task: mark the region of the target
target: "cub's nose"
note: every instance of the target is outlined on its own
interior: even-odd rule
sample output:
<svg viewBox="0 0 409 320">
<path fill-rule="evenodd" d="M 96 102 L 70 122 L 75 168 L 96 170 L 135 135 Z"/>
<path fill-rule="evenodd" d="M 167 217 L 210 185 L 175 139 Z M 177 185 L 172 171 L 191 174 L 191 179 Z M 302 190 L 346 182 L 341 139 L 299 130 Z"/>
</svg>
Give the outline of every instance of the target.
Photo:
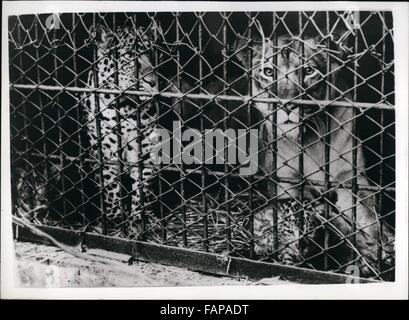
<svg viewBox="0 0 409 320">
<path fill-rule="evenodd" d="M 284 109 L 285 108 L 287 113 L 289 114 L 290 113 L 297 108 L 297 105 L 290 103 L 288 103 L 284 105 Z"/>
<path fill-rule="evenodd" d="M 288 107 L 283 107 L 283 111 L 289 116 L 291 112 L 291 109 L 287 108 Z"/>
<path fill-rule="evenodd" d="M 285 112 L 288 116 L 290 115 L 292 111 L 296 108 L 296 105 L 292 104 L 282 104 L 284 105 L 279 105 L 279 107 L 278 108 Z"/>
<path fill-rule="evenodd" d="M 297 105 L 293 104 L 284 104 L 278 109 L 277 114 L 277 124 L 290 122 L 295 123 L 299 123 L 300 119 L 298 112 L 297 113 L 298 109 Z"/>
</svg>

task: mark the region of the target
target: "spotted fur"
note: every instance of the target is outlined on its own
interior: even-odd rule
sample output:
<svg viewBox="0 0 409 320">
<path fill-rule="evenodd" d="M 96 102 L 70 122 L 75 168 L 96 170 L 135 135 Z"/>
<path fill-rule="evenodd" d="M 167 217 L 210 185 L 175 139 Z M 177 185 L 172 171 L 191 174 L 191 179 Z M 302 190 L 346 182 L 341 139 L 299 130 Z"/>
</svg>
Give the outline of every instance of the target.
<svg viewBox="0 0 409 320">
<path fill-rule="evenodd" d="M 276 228 L 274 222 L 274 213 L 272 208 L 262 211 L 256 214 L 254 219 L 255 241 L 254 249 L 256 254 L 262 258 L 272 259 L 283 264 L 290 265 L 296 265 L 302 263 L 307 259 L 318 233 L 318 223 L 316 216 L 321 208 L 305 201 L 304 205 L 294 200 L 295 201 L 279 201 L 276 212 L 277 218 L 277 223 Z M 274 239 L 277 239 L 277 244 L 274 243 Z M 277 230 L 277 236 L 274 235 Z"/>
<path fill-rule="evenodd" d="M 157 113 L 156 106 L 150 97 L 144 96 L 139 97 L 122 94 L 116 99 L 114 94 L 101 93 L 96 95 L 92 94 L 84 94 L 82 98 L 84 107 L 87 130 L 93 157 L 96 162 L 102 160 L 101 164 L 103 181 L 97 176 L 99 183 L 103 183 L 103 193 L 106 215 L 109 222 L 116 224 L 121 222 L 123 217 L 121 205 L 123 198 L 121 181 L 121 166 L 124 173 L 130 177 L 131 185 L 131 215 L 126 217 L 126 223 L 134 226 L 139 227 L 141 218 L 141 186 L 144 185 L 144 194 L 150 194 L 146 186 L 154 173 L 154 162 L 152 148 L 157 142 Z M 155 29 L 135 28 L 118 28 L 115 33 L 101 25 L 91 31 L 91 35 L 97 45 L 97 60 L 95 64 L 97 80 L 93 72 L 89 71 L 87 87 L 92 88 L 129 90 L 137 90 L 149 93 L 157 91 L 153 57 L 151 48 L 154 38 Z M 138 166 L 141 160 L 143 164 L 142 176 Z M 102 152 L 102 159 L 99 159 L 99 147 Z M 138 117 L 140 122 L 138 127 Z M 139 139 L 141 150 L 138 143 Z"/>
</svg>

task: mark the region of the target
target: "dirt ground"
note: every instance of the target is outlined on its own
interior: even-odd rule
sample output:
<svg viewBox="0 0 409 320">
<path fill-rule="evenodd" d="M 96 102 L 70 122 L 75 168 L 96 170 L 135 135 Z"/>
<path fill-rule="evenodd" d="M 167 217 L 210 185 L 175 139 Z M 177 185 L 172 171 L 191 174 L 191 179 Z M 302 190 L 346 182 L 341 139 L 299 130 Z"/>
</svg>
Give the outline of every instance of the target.
<svg viewBox="0 0 409 320">
<path fill-rule="evenodd" d="M 56 247 L 24 242 L 16 242 L 15 247 L 17 271 L 17 280 L 20 287 L 118 287 L 141 286 L 191 286 L 226 285 L 266 285 L 289 284 L 289 282 L 276 278 L 266 279 L 256 282 L 245 279 L 209 275 L 180 268 L 152 263 L 138 262 L 131 265 L 126 264 L 127 256 L 101 250 L 88 250 L 87 254 L 96 257 L 102 257 L 111 263 L 104 263 L 78 258 Z"/>
</svg>

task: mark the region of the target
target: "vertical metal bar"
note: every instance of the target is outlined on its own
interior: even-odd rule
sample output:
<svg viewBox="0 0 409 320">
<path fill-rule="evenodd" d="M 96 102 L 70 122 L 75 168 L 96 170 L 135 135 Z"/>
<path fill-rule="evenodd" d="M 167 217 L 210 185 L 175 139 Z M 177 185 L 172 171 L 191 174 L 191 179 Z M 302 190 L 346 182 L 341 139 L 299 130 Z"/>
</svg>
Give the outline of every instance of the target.
<svg viewBox="0 0 409 320">
<path fill-rule="evenodd" d="M 64 142 L 64 137 L 62 129 L 63 125 L 63 121 L 62 120 L 65 115 L 63 115 L 61 109 L 59 93 L 58 92 L 54 98 L 53 96 L 53 101 L 55 101 L 57 105 L 57 115 L 58 121 L 57 119 L 58 139 L 58 149 L 60 149 L 60 154 L 59 158 L 61 167 L 61 187 L 62 189 L 61 196 L 63 208 L 63 214 L 67 216 L 67 202 L 65 198 L 66 186 L 65 175 L 63 174 L 65 167 L 67 163 L 65 154 L 63 150 L 62 146 Z M 56 45 L 53 45 L 52 51 L 53 57 L 53 64 L 54 70 L 53 74 L 55 85 L 58 86 L 58 77 L 59 79 L 58 72 L 59 64 L 57 59 L 58 53 Z M 55 27 L 53 34 L 53 37 L 56 41 L 57 37 L 57 30 Z"/>
<path fill-rule="evenodd" d="M 45 110 L 43 110 L 43 101 L 40 89 L 38 92 L 38 103 L 41 115 L 40 117 L 41 125 L 41 130 L 43 135 L 43 139 L 42 145 L 44 160 L 44 174 L 46 182 L 46 188 L 45 186 L 47 204 L 45 209 L 46 213 L 46 217 L 49 213 L 49 207 L 50 209 L 49 200 L 49 171 L 47 147 L 47 138 L 45 132 L 46 131 L 45 124 L 45 119 L 44 114 Z M 35 52 L 36 72 L 37 84 L 41 83 L 40 69 L 39 56 L 39 47 L 35 47 Z M 36 39 L 40 39 L 38 27 L 38 18 L 37 16 L 34 24 L 35 34 Z"/>
<path fill-rule="evenodd" d="M 277 171 L 277 103 L 272 103 L 272 136 L 273 142 L 271 146 L 272 150 L 272 167 L 273 173 L 272 175 L 273 183 L 269 182 L 269 185 L 271 185 L 272 203 L 273 208 L 273 246 L 274 252 L 277 252 L 279 246 L 278 223 L 278 215 L 277 211 L 278 199 L 278 190 L 277 186 L 278 182 Z M 274 32 L 273 37 L 273 65 L 277 66 L 277 52 L 278 41 L 277 36 Z M 278 76 L 278 71 L 276 67 L 274 67 L 273 74 L 273 80 L 272 91 L 277 93 L 278 82 L 277 84 Z M 277 22 L 276 13 L 273 13 L 273 27 L 276 28 Z M 268 123 L 269 119 L 265 119 L 266 123 Z M 267 96 L 271 97 L 270 92 Z"/>
<path fill-rule="evenodd" d="M 204 166 L 205 152 L 205 143 L 204 139 L 202 139 L 202 157 L 201 180 L 201 186 L 202 192 L 201 190 L 202 200 L 202 207 L 204 239 L 203 245 L 206 252 L 209 251 L 209 243 L 208 239 L 209 235 L 208 228 L 208 218 L 206 212 L 207 211 L 206 204 L 206 196 L 205 192 L 206 182 L 206 175 Z M 203 31 L 202 20 L 200 19 L 198 27 L 198 32 L 199 40 L 198 38 L 199 53 L 202 54 L 202 43 Z M 201 100 L 199 102 L 200 111 L 201 115 L 200 120 L 200 129 L 202 138 L 204 137 L 205 134 L 203 110 L 203 104 Z M 203 69 L 202 60 L 199 56 L 199 81 L 202 82 L 203 74 Z M 200 87 L 200 93 L 204 93 L 202 87 Z"/>
<path fill-rule="evenodd" d="M 100 207 L 102 218 L 102 226 L 103 234 L 106 235 L 107 233 L 107 221 L 106 208 L 104 198 L 104 179 L 103 168 L 104 162 L 102 152 L 101 127 L 100 118 L 101 118 L 100 109 L 100 101 L 98 93 L 94 93 L 95 105 L 95 110 L 96 116 L 95 116 L 97 136 L 98 162 L 99 173 L 100 187 Z M 94 46 L 93 55 L 93 59 L 94 63 L 92 64 L 92 68 L 94 83 L 94 88 L 99 88 L 98 73 L 95 64 L 98 58 L 96 45 Z M 95 17 L 95 13 L 93 13 L 93 25 L 96 25 Z"/>
<path fill-rule="evenodd" d="M 23 132 L 24 136 L 22 140 L 24 141 L 24 152 L 27 152 L 29 148 L 28 135 L 28 128 L 27 117 L 28 119 L 27 108 L 26 103 L 24 102 L 26 99 L 22 97 L 21 99 L 22 103 L 23 117 Z M 18 61 L 19 66 L 21 71 L 24 72 L 24 68 L 22 52 L 24 51 L 24 48 L 20 47 L 19 49 L 20 51 Z M 22 29 L 21 22 L 19 19 L 20 23 L 18 23 L 17 32 L 17 40 L 19 45 L 21 46 L 22 41 L 21 30 Z M 32 163 L 30 155 L 28 153 L 27 158 L 24 162 L 24 166 L 25 168 L 27 173 L 30 172 L 30 167 L 29 163 Z M 30 206 L 31 208 L 32 204 L 33 199 L 31 195 L 28 200 L 30 202 Z M 24 77 L 21 77 L 21 83 L 24 84 Z"/>
<path fill-rule="evenodd" d="M 225 193 L 226 211 L 227 216 L 226 219 L 226 235 L 228 246 L 228 251 L 231 252 L 231 219 L 230 196 L 230 180 L 229 173 L 230 169 L 227 162 L 228 156 L 228 151 L 226 143 L 226 139 L 224 139 L 224 172 L 226 176 L 224 180 L 225 188 Z M 227 31 L 226 14 L 222 12 L 223 22 L 223 49 L 224 53 L 223 56 L 223 93 L 227 90 L 227 94 L 229 94 L 228 86 L 226 84 L 228 80 L 228 76 L 227 63 L 226 55 L 228 54 Z M 225 133 L 227 126 L 227 120 L 228 114 L 224 109 L 223 116 L 223 129 Z M 227 100 L 225 103 L 225 108 L 228 109 L 229 102 Z"/>
<path fill-rule="evenodd" d="M 13 103 L 15 100 L 11 98 L 15 95 L 10 91 L 10 113 L 9 117 L 10 125 L 10 158 L 11 162 L 10 169 L 13 169 L 15 165 L 15 162 L 18 156 L 15 146 L 14 148 L 12 142 L 13 141 L 17 138 L 16 137 L 18 130 L 12 126 L 13 120 L 16 116 L 16 108 L 14 104 Z M 12 199 L 13 213 L 16 203 L 16 201 L 14 193 L 12 191 Z M 15 54 L 16 50 L 16 46 L 15 43 L 11 49 L 11 45 L 10 47 L 10 51 L 9 55 Z M 10 63 L 10 65 L 9 70 L 10 70 L 12 66 L 16 69 L 14 61 L 13 63 Z M 10 78 L 10 83 L 11 85 L 12 81 Z M 9 20 L 11 19 L 10 17 Z M 14 80 L 13 83 L 14 85 Z M 11 173 L 13 172 L 12 170 Z"/>
<path fill-rule="evenodd" d="M 382 249 L 383 233 L 383 221 L 382 217 L 383 211 L 383 198 L 384 176 L 384 166 L 383 162 L 384 152 L 384 110 L 380 110 L 380 122 L 382 130 L 380 137 L 380 152 L 382 161 L 380 165 L 379 180 L 379 184 L 381 188 L 381 192 L 378 196 L 378 201 L 377 206 L 379 212 L 375 212 L 380 215 L 379 224 L 379 236 L 377 257 L 378 261 L 378 270 L 381 270 L 382 264 L 382 255 L 383 247 Z M 381 91 L 383 95 L 382 100 L 385 96 L 385 74 L 386 73 L 382 72 L 381 83 Z M 382 62 L 385 62 L 386 47 L 386 43 L 384 38 L 382 45 Z M 382 23 L 382 36 L 387 32 L 386 27 L 384 23 Z M 382 19 L 386 24 L 385 16 L 385 12 L 382 12 Z"/>
<path fill-rule="evenodd" d="M 121 231 L 124 236 L 128 235 L 127 234 L 127 230 L 126 223 L 127 219 L 125 209 L 125 203 L 124 176 L 123 148 L 122 142 L 121 129 L 123 119 L 122 118 L 120 112 L 119 96 L 115 96 L 115 117 L 116 125 L 113 129 L 116 135 L 117 141 L 117 155 L 119 171 L 119 177 L 117 177 L 120 183 L 120 197 L 121 197 L 119 205 L 121 210 L 121 219 L 122 217 L 121 226 Z M 116 88 L 120 88 L 119 85 L 118 73 L 119 73 L 118 65 L 118 61 L 119 57 L 118 54 L 118 50 L 114 50 L 113 54 L 114 66 L 114 83 Z M 116 15 L 117 14 L 113 13 L 113 32 L 116 33 Z"/>
<path fill-rule="evenodd" d="M 378 261 L 378 270 L 381 270 L 382 262 L 382 255 L 383 247 L 382 249 L 383 233 L 383 222 L 382 218 L 383 210 L 383 195 L 384 179 L 383 160 L 380 165 L 379 180 L 379 184 L 381 188 L 381 192 L 378 196 L 377 206 L 379 210 L 375 213 L 378 215 L 379 223 L 379 233 L 378 250 L 377 255 Z M 384 135 L 382 131 L 380 139 L 380 144 L 379 146 L 382 159 L 384 155 Z M 384 126 L 384 110 L 380 110 L 380 123 L 383 131 Z M 382 87 L 382 92 L 384 92 L 383 89 Z"/>
<path fill-rule="evenodd" d="M 80 182 L 81 204 L 79 207 L 79 213 L 82 217 L 82 224 L 84 229 L 87 223 L 84 209 L 85 203 L 84 173 L 84 145 L 82 139 L 81 131 L 83 124 L 81 120 L 80 106 L 78 103 L 76 110 L 76 116 L 78 125 L 77 128 L 78 136 L 77 134 L 78 146 L 78 153 L 79 157 L 78 158 L 79 168 Z M 78 79 L 77 52 L 76 50 L 73 55 L 73 60 L 74 82 L 74 86 L 77 87 L 78 85 Z M 77 14 L 72 12 L 72 30 L 73 44 L 75 51 L 77 47 L 76 38 L 77 33 L 75 29 L 76 25 L 76 20 Z"/>
<path fill-rule="evenodd" d="M 157 164 L 158 168 L 157 176 L 158 178 L 159 203 L 159 208 L 161 220 L 161 237 L 163 242 L 165 242 L 167 237 L 165 215 L 162 200 L 163 187 L 162 182 L 162 170 L 163 166 L 162 163 Z M 155 74 L 155 86 L 159 91 L 159 78 L 157 69 L 159 64 L 159 57 L 158 53 L 157 46 L 155 46 L 154 52 Z M 155 103 L 156 111 L 158 118 L 161 116 L 160 103 L 159 98 L 155 98 L 154 103 Z M 158 32 L 158 28 L 154 28 L 154 39 L 155 45 L 158 45 L 159 37 Z M 160 20 L 153 20 L 159 28 L 160 26 Z M 168 112 L 168 110 L 165 111 Z"/>
<path fill-rule="evenodd" d="M 250 259 L 253 259 L 255 255 L 254 248 L 254 240 L 255 236 L 254 229 L 254 222 L 253 199 L 253 193 L 252 188 L 250 188 L 249 195 L 249 206 L 251 211 L 249 219 L 249 229 L 251 238 L 249 245 L 249 255 Z M 251 97 L 253 94 L 253 88 L 252 69 L 250 68 L 247 72 L 247 78 L 249 79 L 248 84 L 248 95 Z M 250 101 L 247 106 L 248 126 L 248 136 L 250 132 L 249 129 L 251 128 L 252 124 L 251 112 L 252 104 Z M 252 44 L 252 40 L 251 41 L 248 48 L 247 53 L 248 65 L 251 66 L 253 59 Z M 250 27 L 248 30 L 247 37 L 248 39 L 252 39 L 252 26 L 251 23 L 252 14 L 250 11 L 249 15 L 248 20 Z M 248 180 L 250 187 L 254 182 L 253 176 L 250 176 Z"/>
<path fill-rule="evenodd" d="M 143 132 L 141 127 L 141 123 L 140 110 L 143 103 L 137 95 L 135 99 L 137 103 L 136 122 L 137 139 L 138 159 L 137 164 L 139 180 L 139 189 L 140 201 L 142 210 L 141 213 L 141 217 L 142 235 L 140 236 L 140 240 L 144 240 L 145 236 L 146 225 L 145 220 L 145 196 L 144 192 L 143 169 L 144 169 L 142 144 L 143 138 L 142 136 Z M 135 87 L 139 89 L 139 65 L 135 59 L 134 68 L 135 76 L 136 80 Z M 138 52 L 138 44 L 135 40 L 134 48 L 136 55 L 136 59 L 139 59 Z M 136 27 L 137 23 L 136 16 L 134 16 L 134 24 Z M 135 164 L 129 164 L 132 166 Z"/>
<path fill-rule="evenodd" d="M 325 135 L 324 139 L 325 147 L 324 146 L 325 152 L 324 166 L 325 168 L 325 192 L 327 198 L 328 196 L 328 191 L 330 188 L 330 137 L 331 123 L 330 118 L 327 112 L 328 109 L 325 109 Z M 329 235 L 327 228 L 325 225 L 324 232 L 324 270 L 328 270 L 328 257 Z M 327 57 L 326 74 L 328 75 L 326 79 L 327 81 L 331 81 L 331 75 L 329 74 L 331 70 L 331 57 L 329 54 Z M 328 221 L 330 214 L 330 206 L 327 199 L 325 202 L 325 220 Z M 328 10 L 326 13 L 326 34 L 329 35 L 330 31 L 330 18 Z M 327 83 L 326 88 L 326 100 L 329 100 L 331 92 L 330 87 Z M 327 40 L 327 48 L 330 49 L 330 42 L 331 41 Z"/>
<path fill-rule="evenodd" d="M 353 176 L 352 183 L 352 194 L 353 192 L 352 201 L 352 231 L 353 235 L 352 242 L 354 247 L 356 247 L 356 238 L 357 222 L 356 218 L 357 208 L 357 200 L 358 186 L 357 177 L 358 173 L 357 168 L 357 152 L 358 142 L 356 136 L 357 132 L 356 119 L 358 115 L 357 108 L 353 108 L 353 120 L 352 125 L 353 141 L 352 166 L 353 164 L 352 172 Z M 354 63 L 353 70 L 354 70 L 353 83 L 354 88 L 353 91 L 353 101 L 357 101 L 357 63 Z M 355 30 L 354 41 L 354 54 L 356 55 L 358 52 L 358 34 Z M 359 24 L 359 12 L 355 12 L 357 13 L 353 13 L 353 18 L 354 24 Z M 351 250 L 351 260 L 354 261 L 356 257 L 355 250 Z"/>
<path fill-rule="evenodd" d="M 298 167 L 300 178 L 300 183 L 299 196 L 300 202 L 302 206 L 300 212 L 297 212 L 299 219 L 298 227 L 303 233 L 303 237 L 305 232 L 304 227 L 304 181 L 304 119 L 304 110 L 302 106 L 299 106 L 300 123 L 299 126 L 299 135 L 300 151 L 298 157 Z M 299 48 L 300 52 L 299 62 L 300 66 L 306 63 L 304 55 L 304 45 L 303 41 L 304 37 L 302 33 L 303 25 L 303 16 L 301 11 L 298 13 L 299 35 L 301 39 Z M 301 67 L 299 73 L 299 85 L 302 87 L 301 90 L 304 90 L 304 80 L 303 67 Z M 301 248 L 303 242 L 301 237 L 298 241 Z"/>
<path fill-rule="evenodd" d="M 181 199 L 184 203 L 181 208 L 182 212 L 183 228 L 183 232 L 182 234 L 184 247 L 188 247 L 187 230 L 186 208 L 185 197 L 185 178 L 186 176 L 183 161 L 181 161 L 180 166 L 180 179 L 181 183 L 180 187 L 182 199 Z M 181 74 L 182 71 L 180 67 L 181 63 L 180 62 L 180 49 L 178 45 L 177 50 L 177 85 L 180 91 L 182 91 Z M 180 25 L 180 14 L 179 11 L 176 15 L 176 42 L 179 43 L 180 39 L 180 29 L 179 31 Z M 184 125 L 183 113 L 184 105 L 183 101 L 180 101 L 180 119 Z M 201 60 L 198 64 L 200 65 Z M 173 155 L 174 157 L 177 155 Z"/>
</svg>

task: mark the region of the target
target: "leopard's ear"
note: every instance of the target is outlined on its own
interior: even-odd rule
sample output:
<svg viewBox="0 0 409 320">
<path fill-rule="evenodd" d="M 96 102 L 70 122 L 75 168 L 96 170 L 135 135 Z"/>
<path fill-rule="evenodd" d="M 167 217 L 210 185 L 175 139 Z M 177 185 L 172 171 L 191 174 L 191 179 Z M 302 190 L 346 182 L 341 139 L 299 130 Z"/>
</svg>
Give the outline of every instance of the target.
<svg viewBox="0 0 409 320">
<path fill-rule="evenodd" d="M 97 26 L 92 26 L 90 30 L 90 34 L 91 38 L 95 41 L 99 48 L 105 51 L 106 50 L 110 47 L 112 43 L 115 36 L 113 32 L 108 28 L 101 24 Z"/>
<path fill-rule="evenodd" d="M 147 27 L 138 27 L 139 32 L 139 36 L 136 37 L 136 41 L 139 42 L 139 45 L 146 49 L 154 50 L 158 55 L 158 60 L 162 60 L 164 56 L 171 50 L 166 46 L 166 40 L 162 28 L 157 22 L 153 22 Z"/>
<path fill-rule="evenodd" d="M 156 36 L 156 39 L 159 43 L 160 42 L 164 39 L 164 35 L 163 30 L 160 25 L 156 22 L 154 23 L 152 23 L 150 27 L 150 34 L 154 37 Z"/>
<path fill-rule="evenodd" d="M 151 43 L 155 43 L 155 40 L 160 41 L 163 39 L 163 31 L 159 24 L 155 22 L 156 23 L 152 22 L 147 26 L 139 26 L 136 28 L 136 32 L 143 38 L 138 40 L 143 40 L 148 41 Z"/>
<path fill-rule="evenodd" d="M 136 28 L 135 33 L 136 36 L 135 40 L 139 45 L 141 47 L 145 49 L 150 49 L 154 47 L 155 46 L 160 46 L 160 45 L 164 40 L 163 32 L 161 28 L 158 23 L 151 23 L 150 25 L 146 27 L 144 26 L 140 26 Z"/>
</svg>

